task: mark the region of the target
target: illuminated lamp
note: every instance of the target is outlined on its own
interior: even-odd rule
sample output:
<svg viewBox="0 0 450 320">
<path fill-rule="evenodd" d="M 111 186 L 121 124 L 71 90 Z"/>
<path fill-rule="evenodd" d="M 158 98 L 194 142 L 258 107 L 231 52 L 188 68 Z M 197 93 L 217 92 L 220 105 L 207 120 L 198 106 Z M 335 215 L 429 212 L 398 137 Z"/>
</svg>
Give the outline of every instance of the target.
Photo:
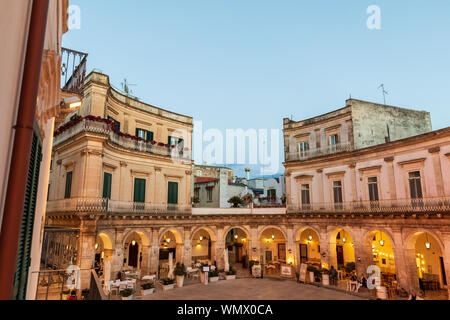
<svg viewBox="0 0 450 320">
<path fill-rule="evenodd" d="M 136 241 L 133 240 L 132 243 L 133 247 L 134 246 L 136 245 Z"/>
<path fill-rule="evenodd" d="M 428 239 L 428 235 L 426 232 L 426 239 L 425 246 L 428 250 L 429 249 L 431 248 L 431 244 Z"/>
</svg>

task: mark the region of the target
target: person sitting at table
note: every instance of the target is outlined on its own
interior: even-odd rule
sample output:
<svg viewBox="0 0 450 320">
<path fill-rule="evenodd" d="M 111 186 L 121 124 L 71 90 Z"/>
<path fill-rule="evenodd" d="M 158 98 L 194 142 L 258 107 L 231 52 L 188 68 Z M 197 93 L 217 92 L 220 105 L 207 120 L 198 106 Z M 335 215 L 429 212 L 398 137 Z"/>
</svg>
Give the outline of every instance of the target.
<svg viewBox="0 0 450 320">
<path fill-rule="evenodd" d="M 367 280 L 364 274 L 361 274 L 360 278 L 359 283 L 360 284 L 358 288 L 358 289 L 360 288 L 369 290 L 368 289 L 367 284 Z"/>
</svg>

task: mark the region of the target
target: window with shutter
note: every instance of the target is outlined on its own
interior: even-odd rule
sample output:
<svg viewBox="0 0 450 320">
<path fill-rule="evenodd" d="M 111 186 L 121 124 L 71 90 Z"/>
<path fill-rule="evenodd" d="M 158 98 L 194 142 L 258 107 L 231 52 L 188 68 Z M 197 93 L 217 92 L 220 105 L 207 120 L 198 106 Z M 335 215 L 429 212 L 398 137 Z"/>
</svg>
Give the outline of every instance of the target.
<svg viewBox="0 0 450 320">
<path fill-rule="evenodd" d="M 145 201 L 145 197 L 146 181 L 145 179 L 135 178 L 134 191 L 134 202 L 140 203 L 144 203 Z"/>
<path fill-rule="evenodd" d="M 178 183 L 176 182 L 169 182 L 168 185 L 168 204 L 178 204 Z"/>
<path fill-rule="evenodd" d="M 111 188 L 112 178 L 112 174 L 105 172 L 104 174 L 103 193 L 103 198 L 111 199 Z"/>
<path fill-rule="evenodd" d="M 13 292 L 13 299 L 18 300 L 25 300 L 30 263 L 30 259 L 32 239 L 38 187 L 40 166 L 42 158 L 42 142 L 37 128 L 35 131 L 32 142 L 30 162 L 28 169 L 27 181 L 26 185 L 25 194 L 24 209 L 22 215 L 22 221 L 19 242 Z"/>
</svg>

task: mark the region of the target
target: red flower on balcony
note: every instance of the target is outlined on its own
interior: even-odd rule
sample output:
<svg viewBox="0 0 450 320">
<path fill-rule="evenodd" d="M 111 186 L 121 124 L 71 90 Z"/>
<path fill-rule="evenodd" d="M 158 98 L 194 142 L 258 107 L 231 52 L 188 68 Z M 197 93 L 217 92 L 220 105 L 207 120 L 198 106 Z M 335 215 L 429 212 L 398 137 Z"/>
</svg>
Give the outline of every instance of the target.
<svg viewBox="0 0 450 320">
<path fill-rule="evenodd" d="M 158 146 L 163 147 L 166 145 L 163 143 L 158 143 Z"/>
<path fill-rule="evenodd" d="M 157 144 L 157 142 L 153 140 L 154 141 L 150 141 L 151 144 L 153 145 Z"/>
</svg>

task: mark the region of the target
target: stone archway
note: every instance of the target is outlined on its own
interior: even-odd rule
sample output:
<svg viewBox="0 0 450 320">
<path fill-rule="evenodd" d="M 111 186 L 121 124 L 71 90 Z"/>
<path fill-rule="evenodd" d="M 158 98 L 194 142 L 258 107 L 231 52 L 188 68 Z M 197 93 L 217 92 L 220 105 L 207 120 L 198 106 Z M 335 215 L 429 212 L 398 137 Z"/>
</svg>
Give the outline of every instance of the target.
<svg viewBox="0 0 450 320">
<path fill-rule="evenodd" d="M 444 247 L 438 235 L 426 230 L 421 230 L 415 232 L 408 237 L 406 242 L 407 250 L 406 256 L 408 267 L 408 274 L 410 286 L 410 290 L 417 293 L 421 291 L 432 298 L 436 295 L 437 297 L 442 296 L 449 298 L 447 276 L 449 271 L 445 267 Z"/>
<path fill-rule="evenodd" d="M 245 228 L 241 227 L 230 227 L 224 234 L 224 240 L 226 252 L 228 253 L 228 263 L 229 267 L 236 269 L 237 268 L 247 268 L 250 257 L 249 246 L 249 233 Z M 224 265 L 225 269 L 227 268 L 227 265 Z"/>
<path fill-rule="evenodd" d="M 269 275 L 280 275 L 281 271 L 281 266 L 288 263 L 292 264 L 294 263 L 293 259 L 292 252 L 288 253 L 287 243 L 287 239 L 286 235 L 281 228 L 276 227 L 272 226 L 267 226 L 259 233 L 260 249 L 260 254 L 261 260 L 260 262 L 264 265 L 266 274 Z"/>
<path fill-rule="evenodd" d="M 394 281 L 397 283 L 397 277 L 396 273 L 394 244 L 393 239 L 387 231 L 378 229 L 369 232 L 365 237 L 364 249 L 370 258 L 370 265 L 375 265 L 380 268 L 381 284 L 383 286 L 392 286 Z"/>
<path fill-rule="evenodd" d="M 105 279 L 105 272 L 109 272 L 107 279 L 111 279 L 111 266 L 113 250 L 112 242 L 110 237 L 105 233 L 99 233 L 96 240 L 95 247 L 95 269 L 97 273 L 100 278 Z"/>
<path fill-rule="evenodd" d="M 299 264 L 304 263 L 314 266 L 320 270 L 322 263 L 321 264 L 320 242 L 320 236 L 317 230 L 311 227 L 304 227 L 296 232 L 296 252 L 298 266 Z"/>
<path fill-rule="evenodd" d="M 128 270 L 133 270 L 140 271 L 147 274 L 149 265 L 149 239 L 145 232 L 141 230 L 130 230 L 126 235 L 123 240 L 124 260 L 123 265 L 123 269 Z"/>
<path fill-rule="evenodd" d="M 195 229 L 192 233 L 191 240 L 191 260 L 193 263 L 202 262 L 206 262 L 206 261 L 210 264 L 214 264 L 216 254 L 215 250 L 216 238 L 213 231 L 207 227 L 200 227 Z"/>
<path fill-rule="evenodd" d="M 158 238 L 159 239 L 158 246 L 159 244 L 158 257 L 158 278 L 165 278 L 169 275 L 170 265 L 170 256 L 172 256 L 173 269 L 177 263 L 183 263 L 183 255 L 184 245 L 183 238 L 181 232 L 174 228 L 167 228 L 161 232 Z"/>
<path fill-rule="evenodd" d="M 353 238 L 349 231 L 343 228 L 339 228 L 331 232 L 330 239 L 330 257 L 329 261 L 330 265 L 322 263 L 322 267 L 329 269 L 332 265 L 336 270 L 347 268 L 347 272 L 351 269 L 355 269 L 355 252 L 354 247 Z"/>
</svg>

